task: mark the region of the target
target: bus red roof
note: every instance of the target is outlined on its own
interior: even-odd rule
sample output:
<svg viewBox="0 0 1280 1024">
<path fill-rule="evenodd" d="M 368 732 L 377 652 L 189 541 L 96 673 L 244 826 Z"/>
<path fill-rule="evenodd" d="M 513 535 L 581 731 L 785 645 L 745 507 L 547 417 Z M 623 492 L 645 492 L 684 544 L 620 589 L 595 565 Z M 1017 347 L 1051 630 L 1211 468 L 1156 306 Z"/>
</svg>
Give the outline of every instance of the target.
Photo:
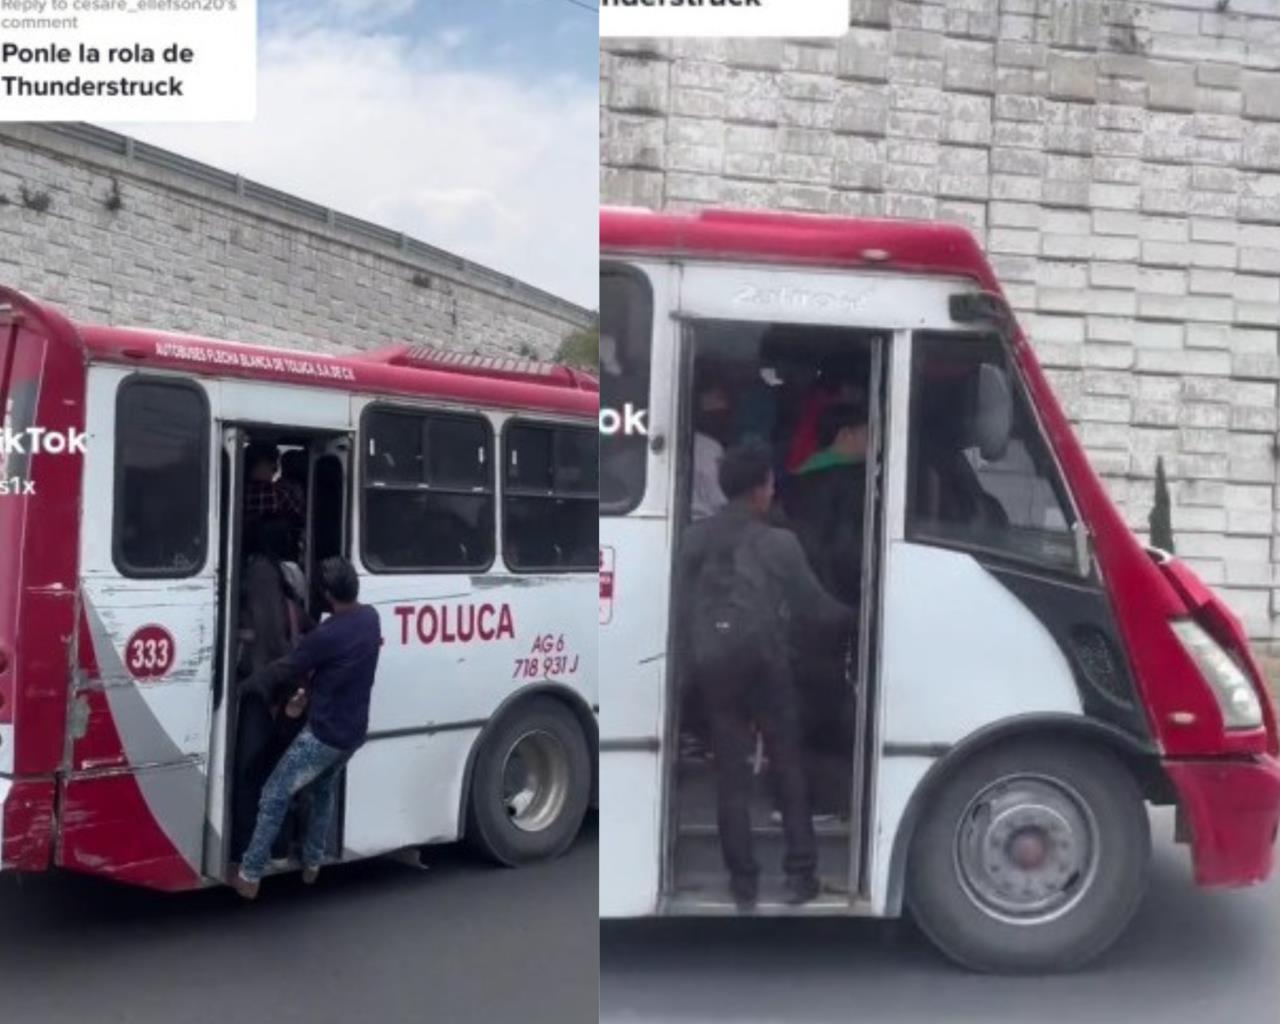
<svg viewBox="0 0 1280 1024">
<path fill-rule="evenodd" d="M 953 224 L 875 219 L 854 219 L 802 214 L 714 210 L 691 213 L 657 213 L 636 209 L 603 209 L 600 215 L 600 239 L 602 252 L 629 252 L 836 266 L 884 266 L 916 272 L 963 276 L 978 280 L 985 289 L 996 291 L 998 284 L 977 242 L 965 228 Z"/>
<path fill-rule="evenodd" d="M 87 361 L 106 361 L 150 369 L 242 378 L 367 393 L 433 398 L 466 404 L 584 416 L 595 415 L 598 408 L 598 381 L 588 374 L 563 367 L 511 359 L 431 354 L 440 350 L 406 345 L 370 353 L 327 355 L 300 350 L 255 345 L 141 328 L 117 327 L 70 323 L 57 311 L 15 291 L 0 287 L 0 320 L 14 312 L 39 320 L 57 341 L 82 347 Z"/>
</svg>

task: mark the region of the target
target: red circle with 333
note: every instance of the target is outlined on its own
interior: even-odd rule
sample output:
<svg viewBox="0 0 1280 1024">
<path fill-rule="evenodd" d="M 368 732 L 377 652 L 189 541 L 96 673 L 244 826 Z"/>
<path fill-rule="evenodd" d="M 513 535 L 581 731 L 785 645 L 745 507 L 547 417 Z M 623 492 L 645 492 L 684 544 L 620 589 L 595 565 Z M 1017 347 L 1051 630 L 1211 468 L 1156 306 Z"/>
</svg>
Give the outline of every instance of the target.
<svg viewBox="0 0 1280 1024">
<path fill-rule="evenodd" d="M 173 667 L 176 654 L 176 646 L 170 631 L 157 624 L 149 624 L 141 627 L 131 635 L 125 645 L 124 662 L 126 670 L 133 678 L 141 680 L 152 680 L 164 677 Z"/>
</svg>

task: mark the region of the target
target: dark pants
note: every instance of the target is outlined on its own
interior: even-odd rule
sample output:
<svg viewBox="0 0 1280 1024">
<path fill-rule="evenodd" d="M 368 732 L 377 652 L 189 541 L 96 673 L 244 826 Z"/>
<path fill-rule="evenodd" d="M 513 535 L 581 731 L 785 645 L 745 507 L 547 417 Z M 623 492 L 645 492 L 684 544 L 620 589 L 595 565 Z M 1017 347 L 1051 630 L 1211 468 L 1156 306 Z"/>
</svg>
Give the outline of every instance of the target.
<svg viewBox="0 0 1280 1024">
<path fill-rule="evenodd" d="M 855 695 L 846 677 L 845 651 L 832 654 L 825 652 L 802 659 L 796 670 L 799 681 L 797 687 L 801 708 L 802 738 L 810 796 L 815 813 L 849 815 L 852 804 L 853 753 L 855 737 Z"/>
<path fill-rule="evenodd" d="M 703 692 L 696 686 L 684 687 L 681 693 L 681 704 L 679 724 L 681 734 L 690 736 L 706 746 L 710 743 L 710 728 Z"/>
<path fill-rule="evenodd" d="M 238 712 L 233 790 L 231 860 L 238 863 L 254 831 L 262 788 L 279 755 L 275 721 L 266 701 L 253 692 L 241 695 Z"/>
<path fill-rule="evenodd" d="M 751 827 L 752 768 L 749 761 L 754 751 L 756 728 L 762 733 L 777 787 L 785 840 L 784 873 L 793 878 L 809 878 L 816 872 L 816 842 L 809 804 L 802 756 L 799 711 L 790 672 L 784 661 L 753 655 L 699 668 L 698 676 L 708 712 L 717 773 L 718 823 L 722 852 L 735 896 L 754 896 L 759 870 L 754 854 Z"/>
</svg>

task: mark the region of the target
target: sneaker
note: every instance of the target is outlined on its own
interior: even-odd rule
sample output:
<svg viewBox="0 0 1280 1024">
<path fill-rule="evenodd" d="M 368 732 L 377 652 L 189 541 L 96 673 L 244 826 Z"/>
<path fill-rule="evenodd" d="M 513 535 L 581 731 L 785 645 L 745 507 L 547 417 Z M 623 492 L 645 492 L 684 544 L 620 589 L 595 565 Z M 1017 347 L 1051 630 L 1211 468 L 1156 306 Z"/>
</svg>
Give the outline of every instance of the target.
<svg viewBox="0 0 1280 1024">
<path fill-rule="evenodd" d="M 309 886 L 315 885 L 318 880 L 320 872 L 320 867 L 317 866 L 313 867 L 304 867 L 301 876 L 302 884 Z"/>
<path fill-rule="evenodd" d="M 821 886 L 818 879 L 812 875 L 796 876 L 788 879 L 787 884 L 788 897 L 786 902 L 790 905 L 797 906 L 810 902 L 818 896 L 821 890 Z"/>
<path fill-rule="evenodd" d="M 239 896 L 248 901 L 256 900 L 259 894 L 260 882 L 247 880 L 238 869 L 230 877 L 230 884 Z"/>
</svg>

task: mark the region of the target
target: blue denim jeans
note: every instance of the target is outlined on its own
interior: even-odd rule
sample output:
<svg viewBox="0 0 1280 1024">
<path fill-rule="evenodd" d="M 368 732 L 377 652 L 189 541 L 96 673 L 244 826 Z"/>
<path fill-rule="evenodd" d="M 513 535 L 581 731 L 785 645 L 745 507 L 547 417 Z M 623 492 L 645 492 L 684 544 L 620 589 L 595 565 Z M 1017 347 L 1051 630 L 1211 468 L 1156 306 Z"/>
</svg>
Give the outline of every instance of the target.
<svg viewBox="0 0 1280 1024">
<path fill-rule="evenodd" d="M 326 842 L 334 810 L 337 777 L 351 753 L 324 744 L 306 727 L 298 735 L 281 758 L 263 788 L 253 835 L 241 861 L 240 875 L 248 881 L 260 881 L 270 858 L 271 849 L 280 831 L 291 802 L 295 796 L 300 796 L 307 824 L 303 853 L 304 866 L 319 867 L 324 859 Z"/>
</svg>

